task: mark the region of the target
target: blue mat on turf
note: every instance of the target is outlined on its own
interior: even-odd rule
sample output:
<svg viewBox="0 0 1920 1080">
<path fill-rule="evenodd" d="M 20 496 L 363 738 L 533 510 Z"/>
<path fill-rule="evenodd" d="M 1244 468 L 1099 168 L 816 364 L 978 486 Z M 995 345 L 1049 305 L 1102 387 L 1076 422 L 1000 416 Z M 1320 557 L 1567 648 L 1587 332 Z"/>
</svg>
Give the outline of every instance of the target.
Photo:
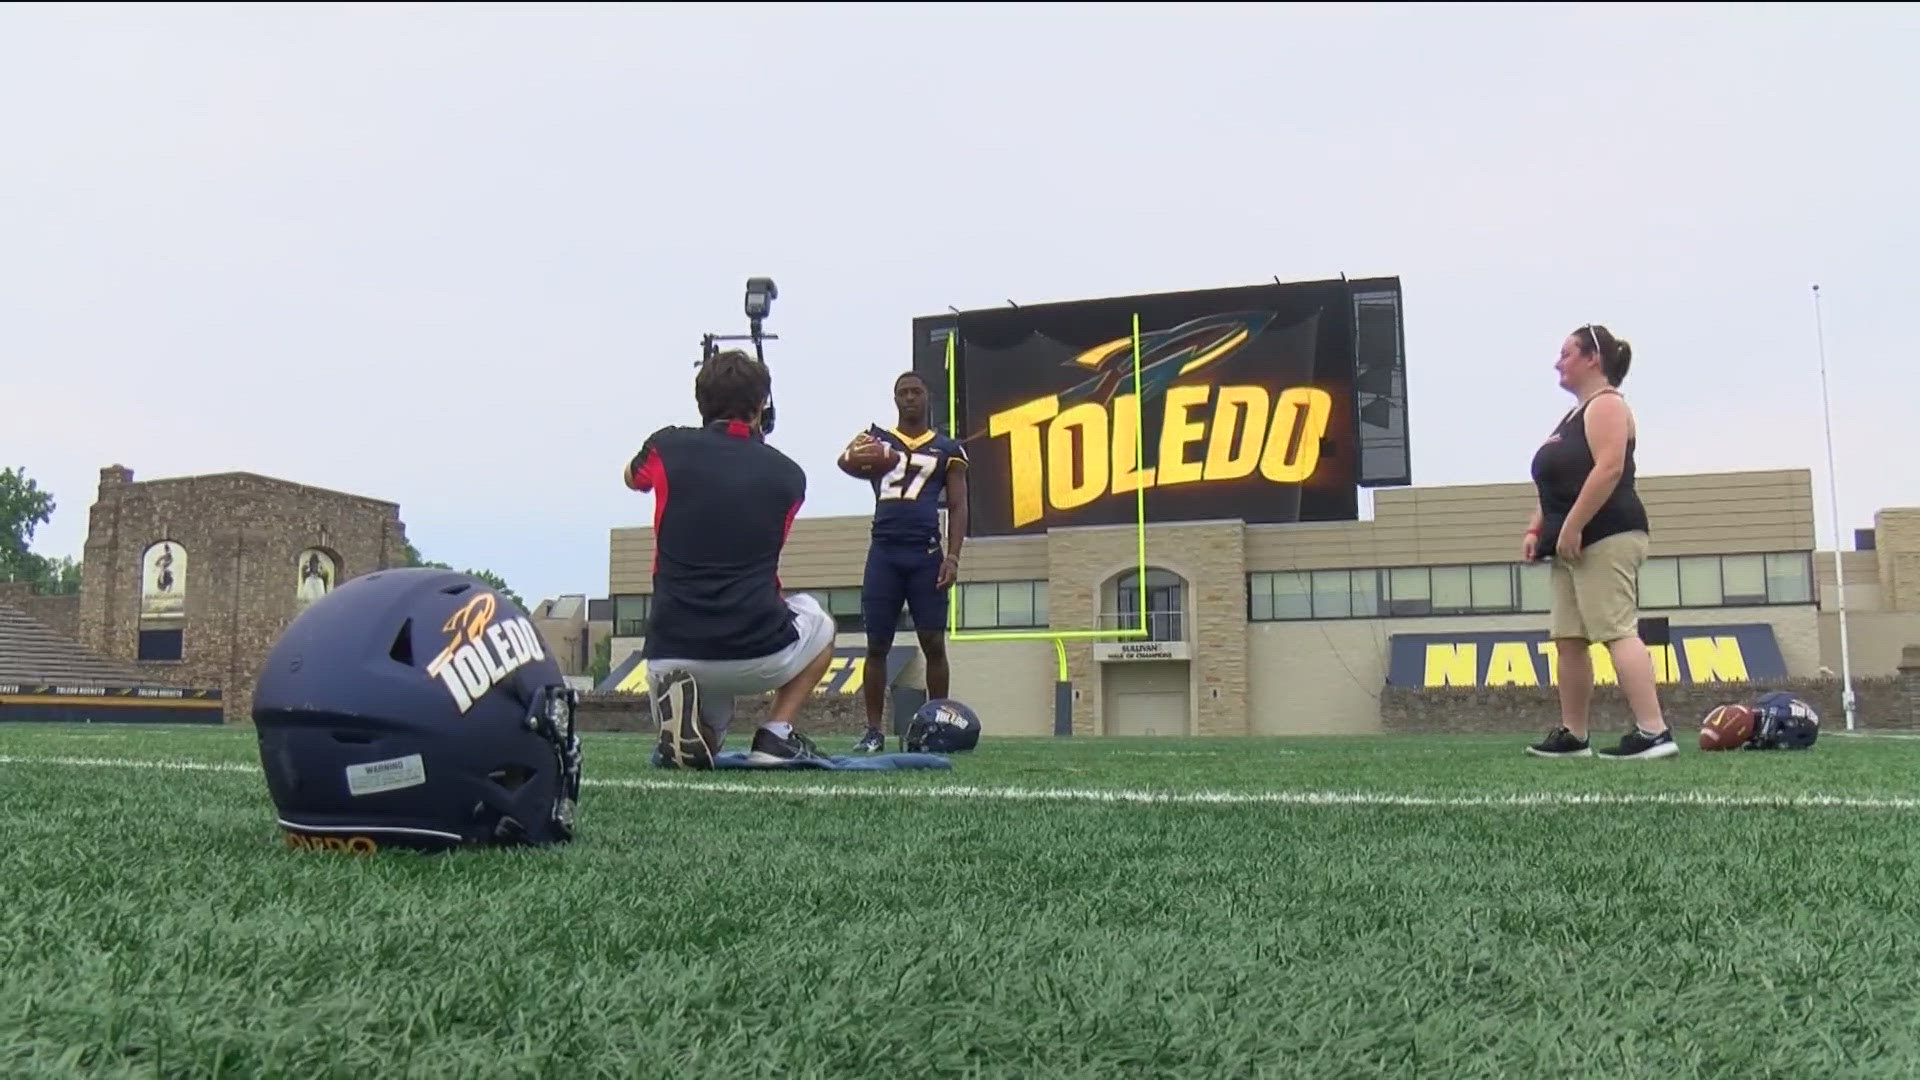
<svg viewBox="0 0 1920 1080">
<path fill-rule="evenodd" d="M 805 761 L 794 761 L 772 766 L 748 764 L 746 751 L 726 751 L 717 756 L 714 768 L 718 770 L 778 771 L 783 770 L 874 771 L 919 770 L 951 770 L 952 764 L 945 756 L 931 753 L 903 753 L 850 756 L 837 756 Z M 656 767 L 665 767 L 656 747 L 651 763 Z"/>
</svg>

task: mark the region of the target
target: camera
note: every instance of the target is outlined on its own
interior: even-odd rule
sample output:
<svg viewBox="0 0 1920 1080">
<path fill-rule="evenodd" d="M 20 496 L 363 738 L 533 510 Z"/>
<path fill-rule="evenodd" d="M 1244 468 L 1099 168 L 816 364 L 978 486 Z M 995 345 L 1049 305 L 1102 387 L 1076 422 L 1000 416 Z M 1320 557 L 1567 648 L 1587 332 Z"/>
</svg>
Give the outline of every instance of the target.
<svg viewBox="0 0 1920 1080">
<path fill-rule="evenodd" d="M 704 334 L 702 340 L 702 364 L 718 353 L 717 343 L 723 341 L 752 340 L 757 360 L 766 365 L 763 342 L 767 340 L 778 340 L 777 335 L 762 333 L 762 322 L 770 313 L 772 301 L 778 297 L 777 287 L 770 277 L 753 277 L 748 279 L 745 290 L 744 312 L 748 319 L 750 332 L 746 335 Z M 763 435 L 770 434 L 774 430 L 775 408 L 770 394 L 762 414 L 760 428 Z"/>
</svg>

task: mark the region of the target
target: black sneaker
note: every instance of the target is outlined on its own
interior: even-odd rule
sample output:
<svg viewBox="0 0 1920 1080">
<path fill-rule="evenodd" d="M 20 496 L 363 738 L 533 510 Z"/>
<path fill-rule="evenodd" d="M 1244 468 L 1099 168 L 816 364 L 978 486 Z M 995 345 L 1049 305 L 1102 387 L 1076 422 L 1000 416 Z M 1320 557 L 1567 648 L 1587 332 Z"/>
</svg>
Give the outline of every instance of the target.
<svg viewBox="0 0 1920 1080">
<path fill-rule="evenodd" d="M 1589 741 L 1575 736 L 1563 725 L 1552 730 L 1542 741 L 1527 748 L 1527 754 L 1542 757 L 1584 757 L 1593 755 Z"/>
<path fill-rule="evenodd" d="M 689 672 L 677 671 L 660 680 L 654 681 L 649 694 L 651 710 L 659 729 L 659 757 L 668 767 L 701 770 L 713 769 L 714 749 L 711 734 L 699 718 L 699 698 L 697 685 Z"/>
<path fill-rule="evenodd" d="M 1599 756 L 1610 759 L 1651 759 L 1672 756 L 1679 753 L 1678 745 L 1673 739 L 1671 726 L 1656 735 L 1650 735 L 1635 724 L 1614 749 L 1599 751 Z"/>
<path fill-rule="evenodd" d="M 796 730 L 784 738 L 775 735 L 768 728 L 762 727 L 756 730 L 746 761 L 749 766 L 775 767 L 797 762 L 825 760 L 823 756 L 810 740 Z"/>
<path fill-rule="evenodd" d="M 885 737 L 879 729 L 869 727 L 856 746 L 855 751 L 865 753 L 879 753 L 884 751 Z"/>
</svg>

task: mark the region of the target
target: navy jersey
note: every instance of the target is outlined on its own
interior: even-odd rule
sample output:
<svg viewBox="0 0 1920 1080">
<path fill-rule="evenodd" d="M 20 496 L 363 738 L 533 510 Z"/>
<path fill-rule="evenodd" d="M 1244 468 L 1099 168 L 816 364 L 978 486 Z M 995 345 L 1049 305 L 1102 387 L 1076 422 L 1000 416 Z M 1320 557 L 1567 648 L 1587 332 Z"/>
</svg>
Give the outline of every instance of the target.
<svg viewBox="0 0 1920 1080">
<path fill-rule="evenodd" d="M 901 457 L 890 473 L 872 481 L 876 499 L 872 530 L 873 539 L 907 544 L 936 543 L 940 542 L 940 512 L 951 470 L 968 466 L 966 451 L 956 440 L 932 430 L 910 438 L 895 430 L 872 425 L 868 434 L 893 448 Z"/>
<path fill-rule="evenodd" d="M 799 465 L 763 441 L 759 432 L 743 422 L 721 420 L 702 427 L 667 427 L 651 435 L 624 472 L 627 487 L 654 495 L 653 599 L 643 652 L 647 658 L 746 660 L 776 653 L 798 638 L 791 609 L 785 603 L 778 575 L 781 552 L 806 494 L 806 475 Z"/>
</svg>

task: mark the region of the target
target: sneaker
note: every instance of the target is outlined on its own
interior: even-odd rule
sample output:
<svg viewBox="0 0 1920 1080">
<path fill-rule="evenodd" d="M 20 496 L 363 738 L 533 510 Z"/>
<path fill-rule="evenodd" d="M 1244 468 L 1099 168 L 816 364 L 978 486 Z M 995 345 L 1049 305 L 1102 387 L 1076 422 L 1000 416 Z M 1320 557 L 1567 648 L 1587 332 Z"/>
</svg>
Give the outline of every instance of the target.
<svg viewBox="0 0 1920 1080">
<path fill-rule="evenodd" d="M 714 751 L 711 734 L 699 719 L 699 697 L 697 685 L 690 673 L 678 670 L 650 687 L 650 705 L 659 730 L 658 756 L 668 767 L 701 770 L 713 769 Z"/>
<path fill-rule="evenodd" d="M 884 751 L 885 737 L 879 729 L 869 727 L 855 747 L 857 752 L 866 753 L 879 753 Z"/>
<path fill-rule="evenodd" d="M 1679 753 L 1678 744 L 1674 741 L 1671 726 L 1656 735 L 1650 735 L 1635 724 L 1614 749 L 1599 751 L 1599 756 L 1610 759 L 1648 759 L 1668 757 Z"/>
<path fill-rule="evenodd" d="M 1554 728 L 1542 741 L 1527 748 L 1527 754 L 1542 757 L 1583 757 L 1592 755 L 1589 741 L 1575 736 L 1564 725 Z"/>
<path fill-rule="evenodd" d="M 784 738 L 777 736 L 764 726 L 756 730 L 746 761 L 747 765 L 766 767 L 781 766 L 797 762 L 824 760 L 824 756 L 810 740 L 796 730 Z"/>
</svg>

